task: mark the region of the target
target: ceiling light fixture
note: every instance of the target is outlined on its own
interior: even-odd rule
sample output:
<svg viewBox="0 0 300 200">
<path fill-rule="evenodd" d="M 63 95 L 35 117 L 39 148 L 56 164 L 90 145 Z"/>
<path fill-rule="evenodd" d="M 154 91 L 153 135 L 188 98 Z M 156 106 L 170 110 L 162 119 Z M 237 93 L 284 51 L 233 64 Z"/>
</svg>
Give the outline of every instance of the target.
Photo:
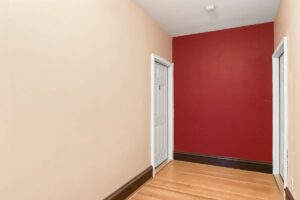
<svg viewBox="0 0 300 200">
<path fill-rule="evenodd" d="M 212 4 L 212 5 L 205 6 L 207 7 L 205 8 L 207 12 L 212 12 L 216 10 L 216 6 Z"/>
</svg>

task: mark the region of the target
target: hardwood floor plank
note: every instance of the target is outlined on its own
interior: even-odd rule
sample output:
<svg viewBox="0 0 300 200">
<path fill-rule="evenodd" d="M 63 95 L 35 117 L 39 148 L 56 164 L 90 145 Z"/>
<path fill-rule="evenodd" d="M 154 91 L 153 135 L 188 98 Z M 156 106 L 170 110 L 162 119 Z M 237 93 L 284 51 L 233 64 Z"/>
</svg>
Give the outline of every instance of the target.
<svg viewBox="0 0 300 200">
<path fill-rule="evenodd" d="M 181 199 L 188 200 L 193 199 L 208 200 L 283 200 L 283 199 L 272 175 L 255 172 L 219 167 L 209 165 L 185 162 L 181 161 L 172 161 L 157 174 L 154 178 L 149 181 L 129 199 L 134 200 L 181 200 Z"/>
<path fill-rule="evenodd" d="M 151 197 L 156 199 L 173 200 L 196 200 L 194 199 L 201 200 L 215 200 L 217 199 L 203 197 L 191 194 L 188 194 L 184 193 L 184 192 L 171 190 L 147 185 L 146 187 L 141 190 L 139 195 L 143 195 L 138 198 L 136 197 L 138 196 L 133 196 L 132 199 L 144 199 L 145 195 L 147 197 Z"/>
<path fill-rule="evenodd" d="M 217 176 L 221 176 L 230 178 L 234 179 L 234 178 L 247 180 L 248 181 L 259 182 L 268 183 L 266 184 L 273 183 L 273 177 L 268 174 L 256 172 L 251 172 L 243 170 L 237 170 L 239 169 L 234 170 L 227 168 L 222 168 L 214 166 L 208 165 L 201 165 L 196 167 L 191 165 L 192 163 L 187 164 L 179 163 L 175 162 L 173 166 L 175 170 L 178 169 L 178 170 L 191 171 L 198 173 L 204 173 L 211 174 Z"/>
</svg>

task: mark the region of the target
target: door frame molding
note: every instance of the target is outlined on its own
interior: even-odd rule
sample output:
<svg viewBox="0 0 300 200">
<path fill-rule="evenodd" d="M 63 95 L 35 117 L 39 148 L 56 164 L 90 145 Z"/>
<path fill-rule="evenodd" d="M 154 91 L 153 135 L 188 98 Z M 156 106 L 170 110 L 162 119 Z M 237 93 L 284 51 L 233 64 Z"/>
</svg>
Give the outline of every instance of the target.
<svg viewBox="0 0 300 200">
<path fill-rule="evenodd" d="M 285 133 L 284 137 L 285 141 L 284 146 L 285 144 L 284 153 L 284 168 L 283 187 L 286 188 L 287 186 L 287 175 L 288 153 L 288 58 L 287 37 L 284 37 L 276 49 L 272 56 L 272 60 L 273 64 L 272 68 L 273 90 L 273 172 L 274 176 L 279 175 L 279 167 L 280 163 L 279 156 L 279 136 L 280 138 L 279 131 L 279 97 L 279 80 L 279 57 L 284 53 L 284 81 L 284 133 Z M 277 183 L 279 181 L 276 179 Z"/>
<path fill-rule="evenodd" d="M 174 91 L 174 64 L 163 58 L 155 54 L 152 54 L 151 57 L 151 164 L 153 167 L 153 176 L 155 176 L 154 152 L 154 74 L 155 62 L 162 64 L 167 67 L 168 71 L 168 160 L 173 160 L 174 146 Z"/>
</svg>

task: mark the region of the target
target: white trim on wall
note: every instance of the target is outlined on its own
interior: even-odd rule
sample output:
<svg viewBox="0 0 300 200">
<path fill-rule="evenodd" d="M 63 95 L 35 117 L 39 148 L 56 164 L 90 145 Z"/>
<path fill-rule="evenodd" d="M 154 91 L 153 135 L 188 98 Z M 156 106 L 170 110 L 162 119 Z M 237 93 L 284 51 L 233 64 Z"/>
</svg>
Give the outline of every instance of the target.
<svg viewBox="0 0 300 200">
<path fill-rule="evenodd" d="M 174 96 L 173 92 L 174 88 L 174 64 L 159 56 L 152 53 L 151 58 L 151 164 L 153 167 L 153 176 L 155 176 L 154 151 L 154 72 L 155 62 L 161 63 L 162 64 L 168 68 L 168 160 L 173 160 L 174 146 Z"/>
<path fill-rule="evenodd" d="M 284 142 L 285 147 L 284 152 L 284 175 L 283 179 L 284 185 L 284 189 L 287 185 L 287 173 L 288 151 L 288 64 L 287 39 L 285 36 L 275 51 L 272 57 L 273 65 L 272 71 L 273 81 L 273 174 L 278 176 L 279 172 L 279 167 L 280 163 L 279 156 L 279 136 L 280 138 L 279 131 L 279 90 L 279 58 L 284 52 L 284 133 L 285 133 L 284 137 L 285 143 Z"/>
</svg>

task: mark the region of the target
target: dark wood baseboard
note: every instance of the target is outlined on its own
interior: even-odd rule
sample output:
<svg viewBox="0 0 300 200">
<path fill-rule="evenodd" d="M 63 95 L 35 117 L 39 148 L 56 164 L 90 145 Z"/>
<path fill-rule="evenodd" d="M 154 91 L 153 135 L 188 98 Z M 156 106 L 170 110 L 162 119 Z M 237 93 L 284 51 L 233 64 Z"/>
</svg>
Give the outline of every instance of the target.
<svg viewBox="0 0 300 200">
<path fill-rule="evenodd" d="M 290 191 L 288 187 L 286 189 L 285 187 L 285 192 L 286 200 L 295 200 L 295 199 Z"/>
<path fill-rule="evenodd" d="M 272 174 L 272 164 L 270 163 L 259 162 L 243 160 L 234 158 L 225 157 L 213 156 L 196 154 L 183 152 L 174 152 L 174 160 L 178 160 L 192 162 L 206 164 L 219 166 L 232 168 L 246 170 L 260 172 Z"/>
<path fill-rule="evenodd" d="M 124 185 L 116 191 L 109 196 L 103 199 L 106 200 L 123 200 L 130 196 L 133 193 L 141 186 L 152 177 L 153 173 L 153 168 L 151 167 L 153 166 L 149 167 L 141 173 Z"/>
</svg>

